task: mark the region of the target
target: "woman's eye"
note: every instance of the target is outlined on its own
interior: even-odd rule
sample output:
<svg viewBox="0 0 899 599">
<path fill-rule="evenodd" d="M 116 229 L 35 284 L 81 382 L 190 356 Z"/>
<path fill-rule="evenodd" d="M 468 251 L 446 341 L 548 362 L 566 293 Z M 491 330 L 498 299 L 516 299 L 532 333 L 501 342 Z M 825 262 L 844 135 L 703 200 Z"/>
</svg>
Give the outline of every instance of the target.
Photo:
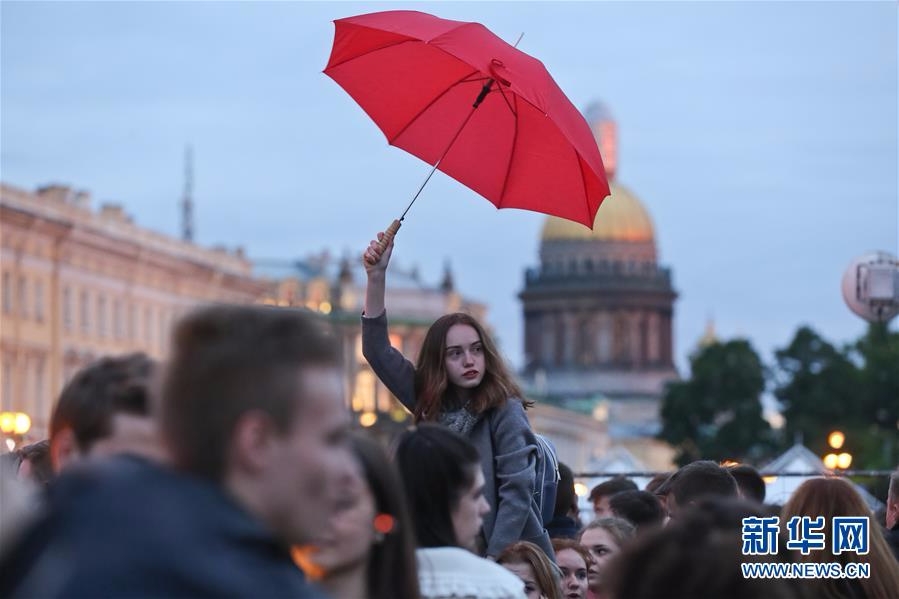
<svg viewBox="0 0 899 599">
<path fill-rule="evenodd" d="M 576 573 L 576 578 L 579 580 L 586 580 L 587 578 L 587 571 L 585 570 L 578 570 Z"/>
<path fill-rule="evenodd" d="M 458 350 L 449 350 L 447 354 L 449 358 L 456 358 L 462 353 Z"/>
<path fill-rule="evenodd" d="M 480 354 L 482 351 L 482 347 L 480 346 L 476 346 L 471 349 L 473 354 Z"/>
</svg>

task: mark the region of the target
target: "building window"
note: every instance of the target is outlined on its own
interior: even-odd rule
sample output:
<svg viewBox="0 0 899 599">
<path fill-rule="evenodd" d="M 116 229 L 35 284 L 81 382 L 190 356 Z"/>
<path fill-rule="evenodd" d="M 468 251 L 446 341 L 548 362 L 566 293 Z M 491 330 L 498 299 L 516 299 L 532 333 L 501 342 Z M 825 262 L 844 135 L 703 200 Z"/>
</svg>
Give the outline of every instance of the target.
<svg viewBox="0 0 899 599">
<path fill-rule="evenodd" d="M 82 331 L 86 333 L 90 328 L 90 315 L 89 296 L 87 291 L 82 290 L 80 294 L 80 322 Z"/>
<path fill-rule="evenodd" d="M 35 317 L 38 322 L 43 322 L 44 316 L 44 291 L 43 282 L 39 280 L 35 284 Z"/>
<path fill-rule="evenodd" d="M 97 306 L 97 318 L 98 336 L 105 337 L 107 332 L 106 327 L 106 298 L 102 295 L 98 297 Z"/>
<path fill-rule="evenodd" d="M 44 394 L 45 387 L 44 384 L 45 360 L 43 357 L 39 357 L 36 362 L 35 371 L 34 391 L 35 395 L 35 415 L 41 420 L 45 419 L 48 415 L 45 411 L 46 404 Z"/>
<path fill-rule="evenodd" d="M 115 299 L 113 305 L 113 327 L 114 337 L 117 339 L 122 339 L 124 331 L 122 313 L 122 307 L 121 300 Z"/>
<path fill-rule="evenodd" d="M 128 316 L 127 335 L 128 339 L 132 341 L 136 339 L 137 323 L 137 306 L 134 304 L 130 304 L 128 308 Z"/>
<path fill-rule="evenodd" d="M 2 277 L 2 310 L 4 314 L 10 314 L 12 311 L 12 283 L 11 274 L 8 272 L 3 272 Z"/>
<path fill-rule="evenodd" d="M 68 331 L 72 329 L 72 317 L 71 294 L 71 290 L 68 286 L 63 289 L 62 303 L 64 328 Z"/>
<path fill-rule="evenodd" d="M 144 340 L 148 347 L 152 344 L 153 314 L 151 308 L 147 307 L 144 312 Z"/>
<path fill-rule="evenodd" d="M 9 360 L 4 360 L 3 364 L 2 379 L 2 411 L 13 411 L 13 403 L 12 399 L 13 387 L 13 380 L 12 365 Z"/>
<path fill-rule="evenodd" d="M 23 318 L 27 318 L 28 314 L 27 307 L 27 281 L 24 275 L 20 275 L 18 279 L 18 299 L 20 316 Z"/>
</svg>

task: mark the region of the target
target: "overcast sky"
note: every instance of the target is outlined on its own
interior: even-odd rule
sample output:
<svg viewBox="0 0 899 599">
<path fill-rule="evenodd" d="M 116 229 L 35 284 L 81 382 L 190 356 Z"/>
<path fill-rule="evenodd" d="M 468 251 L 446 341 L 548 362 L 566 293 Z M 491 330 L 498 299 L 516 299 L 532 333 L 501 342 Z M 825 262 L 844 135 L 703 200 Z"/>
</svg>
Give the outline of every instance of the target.
<svg viewBox="0 0 899 599">
<path fill-rule="evenodd" d="M 747 336 L 767 360 L 805 322 L 836 343 L 850 340 L 864 331 L 864 323 L 848 311 L 840 295 L 840 278 L 851 259 L 872 249 L 897 253 L 897 6 L 895 2 L 783 3 L 474 3 L 77 3 L 2 2 L 2 181 L 29 189 L 56 181 L 93 192 L 96 202 L 120 201 L 141 225 L 177 236 L 185 144 L 195 147 L 196 236 L 201 244 L 243 245 L 252 258 L 295 258 L 324 249 L 359 254 L 371 236 L 399 214 L 427 172 L 426 164 L 387 144 L 379 130 L 343 90 L 321 72 L 330 53 L 334 19 L 367 12 L 411 8 L 458 20 L 481 22 L 510 42 L 525 32 L 520 48 L 541 59 L 578 108 L 600 99 L 609 106 L 619 126 L 619 180 L 637 194 L 653 216 L 661 262 L 671 267 L 679 297 L 674 311 L 677 364 L 685 373 L 688 356 L 711 315 L 721 337 Z M 511 362 L 521 365 L 523 318 L 518 296 L 526 267 L 536 265 L 543 216 L 516 210 L 501 211 L 448 177 L 437 175 L 417 203 L 398 238 L 396 260 L 418 265 L 426 279 L 436 283 L 449 257 L 461 292 L 490 304 L 489 317 Z"/>
</svg>

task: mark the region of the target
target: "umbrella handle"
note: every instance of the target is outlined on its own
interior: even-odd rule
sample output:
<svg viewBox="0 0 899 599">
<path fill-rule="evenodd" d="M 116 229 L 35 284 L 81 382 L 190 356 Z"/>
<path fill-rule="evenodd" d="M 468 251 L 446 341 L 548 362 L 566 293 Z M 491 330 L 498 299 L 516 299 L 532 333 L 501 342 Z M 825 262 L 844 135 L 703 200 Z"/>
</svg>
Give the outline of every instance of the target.
<svg viewBox="0 0 899 599">
<path fill-rule="evenodd" d="M 389 244 L 394 238 L 401 226 L 401 221 L 395 219 L 384 232 L 382 238 L 378 241 L 379 255 L 383 255 L 384 252 Z"/>
</svg>

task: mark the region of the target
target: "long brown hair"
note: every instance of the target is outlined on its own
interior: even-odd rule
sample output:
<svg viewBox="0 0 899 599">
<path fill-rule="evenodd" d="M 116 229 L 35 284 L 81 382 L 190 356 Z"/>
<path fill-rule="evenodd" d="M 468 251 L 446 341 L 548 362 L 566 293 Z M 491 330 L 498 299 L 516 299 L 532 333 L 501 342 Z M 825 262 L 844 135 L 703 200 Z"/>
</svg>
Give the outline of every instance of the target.
<svg viewBox="0 0 899 599">
<path fill-rule="evenodd" d="M 790 552 L 791 559 L 802 562 L 836 562 L 844 566 L 849 562 L 862 562 L 870 564 L 870 577 L 853 579 L 850 584 L 858 584 L 867 599 L 886 599 L 899 597 L 899 569 L 873 514 L 853 486 L 844 480 L 836 478 L 817 478 L 806 481 L 799 486 L 784 506 L 781 515 L 781 535 L 785 534 L 787 522 L 794 516 L 825 517 L 824 535 L 827 551 L 811 551 L 807 556 L 797 551 Z M 835 555 L 828 549 L 832 547 L 832 520 L 834 516 L 869 517 L 869 551 L 866 555 L 844 552 Z M 797 581 L 808 597 L 836 598 L 846 596 L 848 579 L 817 579 Z"/>
<path fill-rule="evenodd" d="M 385 532 L 383 540 L 372 548 L 367 575 L 367 587 L 372 599 L 419 599 L 419 594 L 413 525 L 407 507 L 402 481 L 395 467 L 390 461 L 384 449 L 374 440 L 360 433 L 351 435 L 352 449 L 360 463 L 365 477 L 375 502 L 375 507 L 379 514 L 385 514 L 391 518 L 392 527 Z"/>
<path fill-rule="evenodd" d="M 496 407 L 502 406 L 509 397 L 520 398 L 528 408 L 532 403 L 525 400 L 520 388 L 511 375 L 489 334 L 472 316 L 464 313 L 451 313 L 440 318 L 432 324 L 427 333 L 420 351 L 415 373 L 415 387 L 418 397 L 414 414 L 415 422 L 432 421 L 437 419 L 448 394 L 454 392 L 450 388 L 445 364 L 446 354 L 446 339 L 449 329 L 456 324 L 468 325 L 475 329 L 479 336 L 483 348 L 485 360 L 485 372 L 482 381 L 475 389 L 468 408 L 472 413 L 479 414 Z"/>
<path fill-rule="evenodd" d="M 505 548 L 497 559 L 497 563 L 501 565 L 505 564 L 522 563 L 529 565 L 533 571 L 541 596 L 547 599 L 562 599 L 559 579 L 554 574 L 554 566 L 542 550 L 535 544 L 525 541 L 519 541 Z"/>
</svg>

